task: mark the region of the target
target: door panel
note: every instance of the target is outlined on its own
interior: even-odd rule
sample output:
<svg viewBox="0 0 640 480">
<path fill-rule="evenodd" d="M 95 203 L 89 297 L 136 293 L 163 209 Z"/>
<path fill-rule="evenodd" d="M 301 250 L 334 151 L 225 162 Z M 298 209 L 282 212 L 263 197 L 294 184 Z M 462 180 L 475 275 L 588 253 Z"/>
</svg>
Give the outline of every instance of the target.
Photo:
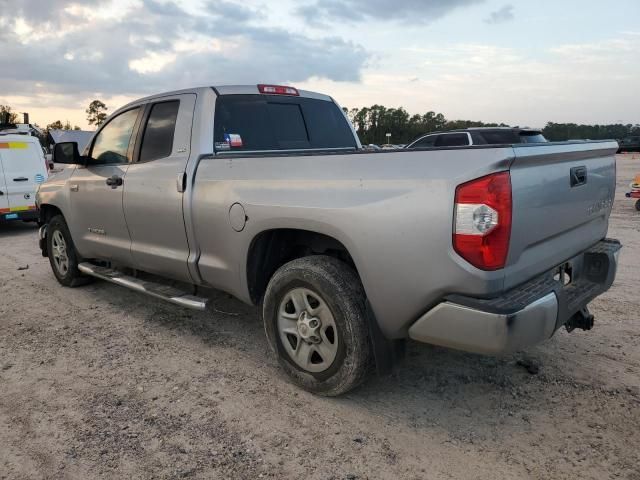
<svg viewBox="0 0 640 480">
<path fill-rule="evenodd" d="M 107 179 L 117 176 L 125 180 L 128 164 L 122 165 L 99 165 L 76 169 L 69 181 L 72 217 L 69 225 L 74 242 L 82 257 L 113 260 L 131 266 L 132 260 L 130 249 L 130 239 L 123 213 L 122 206 L 123 186 L 113 188 L 106 183 Z"/>
<path fill-rule="evenodd" d="M 183 177 L 190 154 L 192 121 L 196 98 L 195 94 L 184 94 L 164 98 L 149 106 L 139 134 L 136 149 L 136 161 L 130 165 L 124 189 L 124 212 L 131 238 L 131 250 L 135 267 L 141 270 L 188 282 L 192 281 L 188 268 L 189 249 L 183 215 Z"/>
<path fill-rule="evenodd" d="M 133 263 L 130 249 L 131 241 L 123 211 L 123 188 L 132 155 L 135 135 L 142 115 L 142 107 L 136 107 L 119 114 L 109 120 L 97 134 L 89 150 L 87 167 L 77 167 L 68 183 L 72 216 L 69 225 L 74 242 L 82 257 L 108 260 L 129 266 Z"/>
</svg>

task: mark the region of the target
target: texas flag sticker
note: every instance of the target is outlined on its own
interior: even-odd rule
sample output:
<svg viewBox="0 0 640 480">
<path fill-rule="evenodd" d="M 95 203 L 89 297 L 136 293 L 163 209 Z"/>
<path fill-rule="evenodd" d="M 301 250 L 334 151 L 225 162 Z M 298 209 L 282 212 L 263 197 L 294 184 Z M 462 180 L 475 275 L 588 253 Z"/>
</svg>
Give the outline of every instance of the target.
<svg viewBox="0 0 640 480">
<path fill-rule="evenodd" d="M 241 136 L 238 134 L 225 134 L 224 138 L 227 143 L 232 147 L 242 147 L 243 145 Z"/>
</svg>

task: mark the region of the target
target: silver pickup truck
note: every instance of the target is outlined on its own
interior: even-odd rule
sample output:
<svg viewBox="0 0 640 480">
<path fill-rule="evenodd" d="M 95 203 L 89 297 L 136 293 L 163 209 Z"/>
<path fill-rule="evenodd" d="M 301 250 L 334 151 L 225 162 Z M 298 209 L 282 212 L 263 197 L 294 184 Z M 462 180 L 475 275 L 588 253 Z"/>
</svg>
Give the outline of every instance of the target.
<svg viewBox="0 0 640 480">
<path fill-rule="evenodd" d="M 380 371 L 388 371 L 407 339 L 490 355 L 511 352 L 550 338 L 559 327 L 590 329 L 594 322 L 586 304 L 612 286 L 620 243 L 606 238 L 615 185 L 615 154 L 618 147 L 614 141 L 450 147 L 365 153 L 341 108 L 328 96 L 277 85 L 199 87 L 140 99 L 116 111 L 96 133 L 82 155 L 74 142 L 55 145 L 54 162 L 71 164 L 42 184 L 36 197 L 41 219 L 40 246 L 60 284 L 72 287 L 100 278 L 189 308 L 206 309 L 208 287 L 226 291 L 246 303 L 260 306 L 268 339 L 288 377 L 304 388 L 323 395 L 338 395 L 361 383 L 373 362 Z"/>
</svg>

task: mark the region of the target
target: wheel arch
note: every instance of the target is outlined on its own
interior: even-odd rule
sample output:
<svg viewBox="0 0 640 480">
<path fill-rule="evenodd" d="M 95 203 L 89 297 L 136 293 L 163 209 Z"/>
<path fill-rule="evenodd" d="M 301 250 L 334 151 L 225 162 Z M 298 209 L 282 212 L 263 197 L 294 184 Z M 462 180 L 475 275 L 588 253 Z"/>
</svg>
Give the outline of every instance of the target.
<svg viewBox="0 0 640 480">
<path fill-rule="evenodd" d="M 39 212 L 40 222 L 45 226 L 53 217 L 57 215 L 61 215 L 64 217 L 62 210 L 58 207 L 52 204 L 43 204 L 39 206 Z"/>
<path fill-rule="evenodd" d="M 58 215 L 64 216 L 62 212 L 58 207 L 51 204 L 41 204 L 39 207 L 39 225 L 41 225 L 39 233 L 39 246 L 43 257 L 47 257 L 48 253 L 47 238 L 48 230 L 47 226 L 51 219 Z"/>
<path fill-rule="evenodd" d="M 264 293 L 271 277 L 280 266 L 294 259 L 314 255 L 327 255 L 339 259 L 351 267 L 360 278 L 358 270 L 353 257 L 344 243 L 332 236 L 312 230 L 289 228 L 274 228 L 257 233 L 253 238 L 250 244 L 246 260 L 246 275 L 248 292 L 253 303 L 258 304 Z"/>
</svg>

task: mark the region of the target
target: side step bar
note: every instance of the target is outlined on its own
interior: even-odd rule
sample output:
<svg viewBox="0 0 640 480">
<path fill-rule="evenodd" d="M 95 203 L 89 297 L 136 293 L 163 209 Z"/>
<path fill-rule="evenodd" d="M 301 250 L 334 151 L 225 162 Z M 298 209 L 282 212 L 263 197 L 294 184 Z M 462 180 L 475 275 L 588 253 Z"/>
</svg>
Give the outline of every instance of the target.
<svg viewBox="0 0 640 480">
<path fill-rule="evenodd" d="M 125 274 L 119 271 L 112 269 L 95 265 L 87 262 L 83 262 L 78 265 L 78 269 L 83 273 L 130 289 L 136 291 L 185 307 L 198 310 L 205 310 L 208 300 L 207 298 L 195 296 L 177 288 L 139 279 Z"/>
</svg>

